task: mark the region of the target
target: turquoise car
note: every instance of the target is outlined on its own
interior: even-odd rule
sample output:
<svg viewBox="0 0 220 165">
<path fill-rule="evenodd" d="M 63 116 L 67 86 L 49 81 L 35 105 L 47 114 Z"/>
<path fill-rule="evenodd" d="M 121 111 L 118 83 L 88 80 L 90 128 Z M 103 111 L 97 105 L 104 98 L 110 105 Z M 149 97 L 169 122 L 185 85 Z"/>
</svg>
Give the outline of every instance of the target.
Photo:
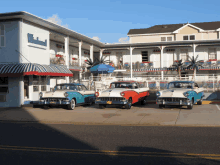
<svg viewBox="0 0 220 165">
<path fill-rule="evenodd" d="M 159 108 L 162 108 L 166 106 L 164 105 L 170 105 L 187 106 L 188 109 L 192 109 L 194 104 L 198 103 L 196 104 L 200 105 L 202 104 L 202 100 L 204 96 L 204 89 L 199 87 L 197 83 L 193 81 L 173 81 L 169 83 L 168 84 L 167 89 L 163 90 L 160 91 L 156 93 L 157 97 L 157 99 L 156 101 L 159 106 Z"/>
<path fill-rule="evenodd" d="M 74 109 L 76 105 L 88 104 L 90 105 L 95 102 L 95 92 L 93 91 L 88 90 L 83 84 L 75 83 L 62 83 L 64 84 L 59 84 L 55 86 L 54 91 L 50 92 L 41 92 L 39 93 L 40 99 L 38 103 L 37 104 L 46 107 L 44 108 L 49 108 L 49 107 L 54 105 L 65 106 L 69 109 L 72 110 Z"/>
</svg>

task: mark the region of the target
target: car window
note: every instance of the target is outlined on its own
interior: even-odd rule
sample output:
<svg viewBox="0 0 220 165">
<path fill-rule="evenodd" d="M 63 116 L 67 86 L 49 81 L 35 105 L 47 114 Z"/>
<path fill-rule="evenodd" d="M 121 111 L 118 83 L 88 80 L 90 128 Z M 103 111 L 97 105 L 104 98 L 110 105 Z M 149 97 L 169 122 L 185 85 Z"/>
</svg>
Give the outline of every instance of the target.
<svg viewBox="0 0 220 165">
<path fill-rule="evenodd" d="M 192 89 L 192 86 L 193 84 L 189 82 L 171 82 L 169 83 L 167 88 L 169 89 L 176 88 L 183 88 Z"/>
<path fill-rule="evenodd" d="M 72 86 L 74 85 L 70 86 L 70 90 L 77 90 L 77 86 Z"/>
<path fill-rule="evenodd" d="M 194 87 L 199 87 L 197 83 L 194 83 Z"/>
<path fill-rule="evenodd" d="M 81 86 L 83 91 L 87 90 L 87 88 L 83 85 Z"/>
<path fill-rule="evenodd" d="M 109 86 L 111 86 L 111 89 L 118 88 L 130 88 L 131 89 L 132 88 L 132 84 L 128 83 L 120 82 L 118 83 L 113 83 Z"/>
<path fill-rule="evenodd" d="M 82 85 L 78 85 L 78 90 L 80 91 L 84 91 L 88 89 L 86 87 Z"/>
</svg>

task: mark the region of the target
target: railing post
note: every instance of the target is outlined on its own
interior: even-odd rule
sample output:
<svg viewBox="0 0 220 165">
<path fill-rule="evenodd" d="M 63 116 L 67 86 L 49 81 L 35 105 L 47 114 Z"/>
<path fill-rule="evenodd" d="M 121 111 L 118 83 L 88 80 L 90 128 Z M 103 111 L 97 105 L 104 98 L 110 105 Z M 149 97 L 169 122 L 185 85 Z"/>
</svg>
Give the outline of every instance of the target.
<svg viewBox="0 0 220 165">
<path fill-rule="evenodd" d="M 214 91 L 214 73 L 213 75 L 213 93 Z"/>
</svg>

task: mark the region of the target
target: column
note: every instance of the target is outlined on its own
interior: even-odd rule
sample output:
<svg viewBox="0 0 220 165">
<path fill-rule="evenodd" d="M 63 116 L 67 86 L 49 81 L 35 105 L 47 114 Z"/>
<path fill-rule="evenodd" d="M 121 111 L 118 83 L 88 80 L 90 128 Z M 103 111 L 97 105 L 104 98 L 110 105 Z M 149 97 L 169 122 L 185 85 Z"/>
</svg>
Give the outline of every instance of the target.
<svg viewBox="0 0 220 165">
<path fill-rule="evenodd" d="M 161 70 L 163 67 L 163 51 L 165 47 L 166 46 L 162 46 L 160 47 L 161 51 L 161 55 L 160 64 Z M 163 80 L 164 75 L 164 71 L 161 71 L 161 80 Z"/>
<path fill-rule="evenodd" d="M 130 73 L 132 79 L 132 52 L 134 48 L 130 47 Z"/>
<path fill-rule="evenodd" d="M 94 64 L 93 55 L 93 48 L 94 48 L 92 44 L 90 47 L 90 58 Z M 93 82 L 93 73 L 91 73 L 91 79 Z M 90 83 L 89 86 L 90 88 Z"/>
<path fill-rule="evenodd" d="M 193 44 L 193 52 L 194 60 L 196 58 L 196 54 L 194 53 L 196 53 L 196 49 L 197 45 Z M 194 80 L 196 80 L 196 74 L 195 74 L 194 75 Z M 195 72 L 194 70 L 194 74 Z M 196 68 L 195 67 L 195 69 L 196 69 Z"/>
<path fill-rule="evenodd" d="M 93 46 L 94 45 L 90 46 L 90 58 L 93 62 Z"/>
<path fill-rule="evenodd" d="M 79 67 L 81 68 L 82 64 L 82 60 L 81 53 L 82 55 L 81 49 L 82 45 L 82 41 L 80 42 L 79 43 Z M 81 82 L 82 76 L 82 68 L 79 73 L 79 82 Z"/>
<path fill-rule="evenodd" d="M 106 49 L 100 49 L 100 61 L 102 57 L 103 55 L 103 51 Z"/>
<path fill-rule="evenodd" d="M 69 37 L 67 37 L 69 36 L 65 37 L 65 52 L 66 60 L 65 58 L 66 64 L 66 66 L 69 70 Z M 69 83 L 69 76 L 66 76 L 65 79 L 66 79 L 66 83 Z"/>
</svg>

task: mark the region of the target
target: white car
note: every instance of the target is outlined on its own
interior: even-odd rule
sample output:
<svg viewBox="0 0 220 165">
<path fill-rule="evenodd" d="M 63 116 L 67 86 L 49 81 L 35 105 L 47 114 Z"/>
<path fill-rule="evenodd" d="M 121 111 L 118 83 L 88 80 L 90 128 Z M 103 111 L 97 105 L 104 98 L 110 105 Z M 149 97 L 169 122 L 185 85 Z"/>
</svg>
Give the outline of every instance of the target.
<svg viewBox="0 0 220 165">
<path fill-rule="evenodd" d="M 61 84 L 57 84 L 55 87 L 55 90 L 52 92 L 41 92 L 39 93 L 40 97 L 40 100 L 35 104 L 34 105 L 36 108 L 36 105 L 46 107 L 44 108 L 49 108 L 49 106 L 57 105 L 61 106 L 65 106 L 69 109 L 72 110 L 74 109 L 76 105 L 88 104 L 90 105 L 95 102 L 95 93 L 96 92 L 87 90 L 87 89 L 83 84 L 75 83 L 65 83 Z"/>
<path fill-rule="evenodd" d="M 168 86 L 166 90 L 163 90 L 156 93 L 157 97 L 157 99 L 156 101 L 159 106 L 159 108 L 162 108 L 166 106 L 164 105 L 172 105 L 187 106 L 188 109 L 192 109 L 193 108 L 193 104 L 198 103 L 196 104 L 201 105 L 202 103 L 202 99 L 204 96 L 204 89 L 199 87 L 197 83 L 193 81 L 173 81 L 169 83 L 168 82 Z"/>
<path fill-rule="evenodd" d="M 139 83 L 134 81 L 117 81 L 119 82 L 115 82 L 111 83 L 110 88 L 106 90 L 98 92 L 95 93 L 96 97 L 96 101 L 95 102 L 97 105 L 98 103 L 100 108 L 105 108 L 109 103 L 109 105 L 113 104 L 116 105 L 120 105 L 125 106 L 126 109 L 130 109 L 132 104 L 141 101 L 142 104 L 146 104 L 147 101 L 146 100 L 147 96 L 149 96 L 149 88 L 147 87 L 143 87 L 142 84 Z"/>
</svg>

